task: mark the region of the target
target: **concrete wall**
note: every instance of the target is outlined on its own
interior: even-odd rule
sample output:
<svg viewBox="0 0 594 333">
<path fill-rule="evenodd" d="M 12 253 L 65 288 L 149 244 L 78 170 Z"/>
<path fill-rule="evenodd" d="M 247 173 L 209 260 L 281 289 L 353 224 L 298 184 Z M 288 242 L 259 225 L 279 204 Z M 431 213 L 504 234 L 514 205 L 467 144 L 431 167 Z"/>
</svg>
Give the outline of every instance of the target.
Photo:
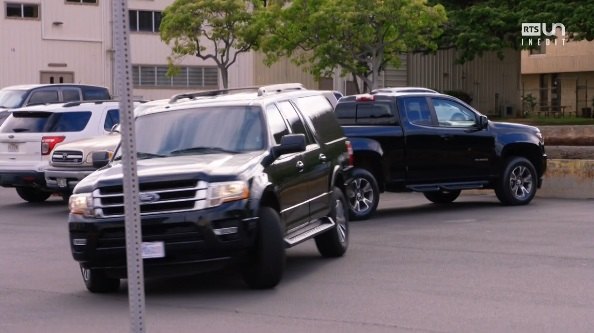
<svg viewBox="0 0 594 333">
<path fill-rule="evenodd" d="M 536 192 L 538 197 L 580 199 L 594 199 L 594 160 L 558 159 L 552 159 L 548 161 L 548 168 L 544 180 L 542 188 Z"/>
</svg>

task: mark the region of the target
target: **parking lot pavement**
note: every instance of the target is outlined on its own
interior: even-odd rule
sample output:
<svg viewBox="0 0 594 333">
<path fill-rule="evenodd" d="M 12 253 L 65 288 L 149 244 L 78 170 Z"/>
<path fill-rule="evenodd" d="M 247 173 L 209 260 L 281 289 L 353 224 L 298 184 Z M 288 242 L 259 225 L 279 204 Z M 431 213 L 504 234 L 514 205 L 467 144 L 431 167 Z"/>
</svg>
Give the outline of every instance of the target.
<svg viewBox="0 0 594 333">
<path fill-rule="evenodd" d="M 594 332 L 594 228 L 592 200 L 568 200 L 537 198 L 527 207 L 502 207 L 493 195 L 462 195 L 453 205 L 432 205 L 419 194 L 385 194 L 376 217 L 369 220 L 351 223 L 351 244 L 345 257 L 332 260 L 320 258 L 312 241 L 288 251 L 287 268 L 284 278 L 274 290 L 258 291 L 247 289 L 234 269 L 196 276 L 146 281 L 147 304 L 146 319 L 148 332 L 278 332 L 575 332 Z M 85 290 L 75 263 L 70 256 L 67 237 L 66 206 L 57 197 L 44 204 L 33 205 L 22 202 L 11 189 L 0 188 L 0 332 L 129 332 L 128 305 L 124 286 L 117 294 L 93 295 Z"/>
</svg>

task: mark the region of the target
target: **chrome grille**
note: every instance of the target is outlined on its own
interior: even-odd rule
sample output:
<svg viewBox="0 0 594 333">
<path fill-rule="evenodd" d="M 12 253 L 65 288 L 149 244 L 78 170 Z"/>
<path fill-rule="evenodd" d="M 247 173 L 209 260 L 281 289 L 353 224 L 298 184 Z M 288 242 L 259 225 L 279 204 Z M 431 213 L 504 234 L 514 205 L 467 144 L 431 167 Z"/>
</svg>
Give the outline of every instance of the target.
<svg viewBox="0 0 594 333">
<path fill-rule="evenodd" d="M 53 152 L 51 158 L 52 164 L 59 165 L 66 165 L 83 164 L 83 151 L 65 150 L 58 150 Z"/>
<path fill-rule="evenodd" d="M 189 180 L 172 180 L 174 181 L 148 182 L 139 184 L 140 190 L 139 194 L 141 215 L 178 212 L 197 210 L 206 208 L 206 202 L 208 183 L 203 181 Z M 95 211 L 95 216 L 99 218 L 116 217 L 124 216 L 124 202 L 123 187 L 119 185 L 99 188 L 93 191 L 93 196 Z"/>
</svg>

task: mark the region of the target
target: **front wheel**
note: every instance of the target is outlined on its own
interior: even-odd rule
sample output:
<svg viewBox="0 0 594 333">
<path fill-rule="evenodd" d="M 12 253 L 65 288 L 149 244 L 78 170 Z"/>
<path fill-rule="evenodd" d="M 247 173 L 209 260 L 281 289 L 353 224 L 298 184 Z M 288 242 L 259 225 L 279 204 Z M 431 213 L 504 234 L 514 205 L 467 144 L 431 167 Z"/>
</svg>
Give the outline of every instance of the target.
<svg viewBox="0 0 594 333">
<path fill-rule="evenodd" d="M 380 197 L 379 190 L 375 177 L 367 170 L 361 168 L 357 168 L 352 171 L 352 180 L 348 185 L 346 189 L 346 193 L 349 209 L 349 215 L 351 220 L 363 220 L 369 218 L 375 211 L 378 205 Z"/>
<path fill-rule="evenodd" d="M 283 239 L 283 231 L 281 227 L 279 214 L 273 209 L 269 207 L 261 207 L 257 238 L 255 247 L 248 254 L 247 261 L 243 263 L 242 270 L 243 279 L 249 287 L 257 289 L 265 289 L 275 287 L 280 281 L 282 277 L 285 265 L 285 245 Z"/>
<path fill-rule="evenodd" d="M 16 191 L 19 196 L 24 200 L 28 202 L 35 203 L 43 202 L 50 197 L 52 193 L 40 190 L 35 188 L 29 187 L 16 187 Z"/>
<path fill-rule="evenodd" d="M 87 290 L 93 293 L 105 293 L 114 292 L 119 289 L 120 279 L 107 277 L 103 271 L 96 269 L 86 268 L 80 265 L 81 274 Z"/>
<path fill-rule="evenodd" d="M 537 186 L 537 174 L 533 165 L 528 159 L 521 157 L 516 157 L 508 160 L 506 164 L 501 177 L 495 189 L 496 195 L 501 202 L 506 205 L 522 205 L 530 203 L 536 194 Z"/>
<path fill-rule="evenodd" d="M 340 257 L 346 252 L 348 245 L 348 237 L 349 233 L 348 222 L 348 210 L 345 198 L 340 188 L 334 186 L 332 197 L 332 204 L 329 217 L 336 223 L 335 227 L 315 237 L 315 243 L 321 255 L 325 257 Z"/>
<path fill-rule="evenodd" d="M 452 202 L 456 199 L 457 199 L 461 192 L 460 190 L 441 190 L 439 191 L 423 192 L 424 196 L 430 201 L 437 204 L 447 204 Z"/>
</svg>

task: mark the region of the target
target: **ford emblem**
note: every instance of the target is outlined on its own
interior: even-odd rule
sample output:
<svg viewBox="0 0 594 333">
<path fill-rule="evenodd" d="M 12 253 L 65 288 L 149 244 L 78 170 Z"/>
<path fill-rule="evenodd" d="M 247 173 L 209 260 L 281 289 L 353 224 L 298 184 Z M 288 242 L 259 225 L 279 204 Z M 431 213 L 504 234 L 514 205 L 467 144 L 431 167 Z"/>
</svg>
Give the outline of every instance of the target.
<svg viewBox="0 0 594 333">
<path fill-rule="evenodd" d="M 145 203 L 149 203 L 158 201 L 160 198 L 159 194 L 150 192 L 152 193 L 140 193 L 139 198 L 141 202 Z"/>
</svg>

